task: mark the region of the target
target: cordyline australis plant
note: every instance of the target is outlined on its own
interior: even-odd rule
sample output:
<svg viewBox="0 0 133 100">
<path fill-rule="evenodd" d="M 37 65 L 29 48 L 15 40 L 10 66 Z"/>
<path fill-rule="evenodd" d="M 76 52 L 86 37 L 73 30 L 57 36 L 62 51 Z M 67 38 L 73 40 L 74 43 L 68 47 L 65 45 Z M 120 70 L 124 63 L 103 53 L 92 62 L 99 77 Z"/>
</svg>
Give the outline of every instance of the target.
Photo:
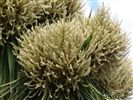
<svg viewBox="0 0 133 100">
<path fill-rule="evenodd" d="M 133 80 L 132 75 L 132 69 L 129 61 L 126 57 L 128 48 L 128 40 L 125 34 L 120 27 L 120 25 L 118 22 L 111 19 L 108 9 L 104 7 L 99 8 L 95 16 L 86 19 L 82 15 L 78 15 L 74 18 L 73 14 L 79 11 L 81 6 L 79 2 L 72 0 L 69 2 L 65 0 L 45 0 L 35 1 L 31 0 L 37 5 L 42 5 L 40 6 L 36 6 L 33 11 L 37 11 L 36 15 L 41 17 L 33 18 L 37 23 L 36 25 L 34 21 L 30 22 L 34 24 L 25 24 L 24 29 L 20 27 L 22 30 L 23 35 L 17 38 L 17 44 L 11 41 L 14 46 L 14 52 L 15 56 L 12 53 L 11 49 L 7 49 L 7 51 L 5 47 L 1 54 L 9 57 L 5 60 L 1 57 L 0 69 L 2 73 L 0 76 L 1 83 L 0 88 L 0 98 L 9 100 L 105 100 L 124 99 L 129 96 L 132 89 Z M 12 62 L 16 64 L 14 68 L 19 67 L 20 65 L 20 69 L 14 70 L 9 66 L 8 70 L 1 66 L 7 64 L 12 65 Z M 7 43 L 3 46 L 8 48 L 12 46 Z M 14 57 L 15 61 L 9 56 L 11 53 Z M 16 75 L 17 72 L 17 77 L 12 79 L 12 76 Z M 7 32 L 2 30 L 1 33 L 4 34 Z M 7 76 L 3 71 L 10 74 Z M 50 23 L 45 23 L 48 19 Z M 43 25 L 37 25 L 40 23 L 44 23 Z M 1 36 L 4 38 L 5 34 Z M 2 4 L 6 2 L 0 2 Z M 7 9 L 4 6 L 3 9 Z M 17 25 L 15 22 L 13 25 Z M 5 81 L 6 76 L 7 80 Z M 7 0 L 8 2 L 11 0 Z M 45 16 L 47 17 L 45 20 Z M 6 31 L 10 31 L 10 27 L 9 30 Z M 8 76 L 10 76 L 9 80 Z"/>
</svg>

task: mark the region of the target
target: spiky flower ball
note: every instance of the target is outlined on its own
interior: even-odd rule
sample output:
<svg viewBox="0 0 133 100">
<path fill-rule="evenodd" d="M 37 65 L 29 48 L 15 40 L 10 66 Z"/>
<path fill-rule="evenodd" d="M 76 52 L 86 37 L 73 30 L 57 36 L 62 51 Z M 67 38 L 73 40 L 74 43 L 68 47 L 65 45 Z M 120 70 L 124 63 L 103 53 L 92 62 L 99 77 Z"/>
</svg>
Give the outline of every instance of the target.
<svg viewBox="0 0 133 100">
<path fill-rule="evenodd" d="M 44 22 L 44 20 L 52 21 L 52 22 L 61 18 L 69 17 L 72 18 L 75 14 L 80 13 L 81 15 L 82 4 L 82 0 L 41 0 L 45 3 L 43 4 L 49 7 L 45 9 L 44 10 L 44 14 L 42 11 L 42 15 L 40 20 L 39 18 L 39 22 Z"/>
<path fill-rule="evenodd" d="M 22 65 L 22 69 L 30 80 L 29 81 L 25 83 L 29 88 L 31 87 L 35 89 L 37 92 L 38 90 L 42 93 L 39 94 L 44 96 L 47 90 L 49 95 L 45 96 L 45 98 L 54 98 L 58 98 L 64 97 L 69 99 L 73 97 L 70 96 L 72 92 L 70 91 L 74 91 L 75 93 L 75 98 L 78 98 L 79 93 L 78 95 L 75 91 L 80 91 L 79 84 L 83 82 L 82 78 L 90 74 L 91 69 L 90 62 L 90 58 L 86 56 L 86 52 L 82 51 L 81 50 L 81 46 L 84 40 L 84 35 L 83 37 L 82 31 L 75 21 L 70 22 L 66 22 L 62 21 L 51 25 L 44 26 L 46 27 L 39 26 L 34 29 L 33 30 L 28 32 L 28 34 L 23 35 L 19 42 L 22 45 L 19 49 L 19 53 L 17 56 L 18 59 L 20 64 Z"/>
<path fill-rule="evenodd" d="M 88 55 L 91 55 L 92 61 L 92 65 L 94 68 L 94 70 L 92 70 L 93 75 L 96 77 L 99 82 L 101 82 L 104 87 L 116 98 L 123 98 L 130 94 L 129 90 L 130 91 L 131 91 L 133 87 L 133 82 L 132 73 L 133 69 L 132 69 L 130 61 L 127 59 L 128 49 L 128 39 L 125 33 L 121 28 L 120 23 L 117 22 L 119 21 L 113 20 L 112 20 L 110 15 L 109 13 L 109 9 L 104 6 L 100 7 L 102 8 L 99 8 L 95 16 L 91 18 L 87 21 L 85 26 L 90 28 L 89 29 L 88 32 L 93 32 L 93 37 L 89 45 L 88 50 Z"/>
<path fill-rule="evenodd" d="M 23 33 L 21 32 L 27 28 L 29 28 L 36 23 L 36 19 L 38 23 L 45 23 L 47 19 L 49 22 L 54 20 L 54 21 L 58 19 L 63 18 L 63 17 L 71 15 L 71 16 L 75 13 L 80 11 L 81 7 L 81 1 L 79 0 L 1 0 L 0 3 L 0 44 L 2 45 L 11 35 Z"/>
<path fill-rule="evenodd" d="M 1 36 L 0 41 L 1 41 L 0 43 L 1 45 L 5 40 L 9 38 L 9 36 L 15 34 L 15 33 L 19 34 L 26 26 L 31 24 L 34 23 L 35 19 L 39 17 L 36 15 L 40 13 L 38 12 L 40 12 L 42 7 L 41 3 L 37 2 L 34 0 L 1 0 L 0 3 L 0 38 Z"/>
</svg>

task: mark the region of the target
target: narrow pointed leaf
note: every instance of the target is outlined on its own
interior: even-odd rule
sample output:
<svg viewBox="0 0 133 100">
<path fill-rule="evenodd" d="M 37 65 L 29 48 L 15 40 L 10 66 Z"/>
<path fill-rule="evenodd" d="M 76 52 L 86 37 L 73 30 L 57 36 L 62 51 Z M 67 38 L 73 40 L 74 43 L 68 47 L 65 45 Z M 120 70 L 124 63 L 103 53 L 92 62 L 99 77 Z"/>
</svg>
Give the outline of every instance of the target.
<svg viewBox="0 0 133 100">
<path fill-rule="evenodd" d="M 93 35 L 93 33 L 91 33 L 84 42 L 82 46 L 81 45 L 81 50 L 84 50 L 89 44 L 92 39 Z"/>
</svg>

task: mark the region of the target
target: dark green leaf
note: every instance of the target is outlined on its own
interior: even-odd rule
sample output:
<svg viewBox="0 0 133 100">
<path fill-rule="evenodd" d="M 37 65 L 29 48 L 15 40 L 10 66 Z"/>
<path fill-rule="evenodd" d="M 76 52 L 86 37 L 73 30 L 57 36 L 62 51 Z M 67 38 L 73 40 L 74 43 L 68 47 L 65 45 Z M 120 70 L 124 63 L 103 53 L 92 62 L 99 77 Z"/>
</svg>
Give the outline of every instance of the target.
<svg viewBox="0 0 133 100">
<path fill-rule="evenodd" d="M 86 48 L 89 44 L 93 37 L 93 31 L 87 38 L 84 42 L 82 46 L 81 45 L 81 50 L 87 49 Z"/>
</svg>

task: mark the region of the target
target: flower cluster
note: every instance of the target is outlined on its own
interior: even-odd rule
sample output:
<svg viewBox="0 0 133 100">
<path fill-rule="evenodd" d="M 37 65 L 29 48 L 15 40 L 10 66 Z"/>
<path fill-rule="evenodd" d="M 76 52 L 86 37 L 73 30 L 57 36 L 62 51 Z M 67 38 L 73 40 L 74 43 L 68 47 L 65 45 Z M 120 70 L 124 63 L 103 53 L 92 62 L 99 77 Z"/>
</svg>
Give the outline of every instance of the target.
<svg viewBox="0 0 133 100">
<path fill-rule="evenodd" d="M 29 79 L 29 80 L 24 84 L 30 88 L 38 90 L 40 94 L 45 94 L 45 91 L 49 91 L 49 97 L 53 98 L 57 98 L 61 97 L 62 91 L 64 96 L 65 97 L 71 98 L 71 93 L 75 93 L 75 91 L 78 91 L 75 97 L 81 98 L 79 95 L 81 86 L 85 92 L 89 94 L 88 90 L 85 90 L 86 85 L 89 86 L 88 84 L 91 76 L 96 79 L 98 87 L 104 89 L 99 91 L 103 92 L 106 91 L 116 98 L 122 98 L 126 97 L 133 86 L 132 70 L 131 65 L 129 61 L 126 57 L 128 46 L 128 40 L 126 36 L 123 31 L 122 31 L 118 22 L 111 19 L 108 10 L 103 7 L 98 10 L 95 16 L 89 19 L 84 18 L 81 16 L 76 17 L 71 20 L 66 22 L 65 19 L 49 25 L 43 26 L 37 26 L 31 30 L 30 30 L 19 39 L 18 40 L 21 45 L 20 47 L 16 47 L 16 50 L 19 50 L 19 54 L 17 56 L 19 63 L 22 67 L 22 70 Z M 86 76 L 87 77 L 87 84 L 86 82 Z"/>
<path fill-rule="evenodd" d="M 39 20 L 40 23 L 42 23 L 47 20 L 50 22 L 56 21 L 60 19 L 61 18 L 73 18 L 76 14 L 80 13 L 81 15 L 82 4 L 82 0 L 42 0 L 43 4 L 47 6 L 48 6 L 42 13 L 41 18 Z"/>
<path fill-rule="evenodd" d="M 11 81 L 12 79 L 9 79 L 11 82 L 0 86 L 0 97 L 5 97 L 8 93 L 11 94 L 8 98 L 15 100 L 26 100 L 30 98 L 34 100 L 34 99 L 43 100 L 110 100 L 114 97 L 116 99 L 126 98 L 130 93 L 133 87 L 133 83 L 131 63 L 127 57 L 128 49 L 128 39 L 125 33 L 121 28 L 119 22 L 114 20 L 110 17 L 109 10 L 104 7 L 98 9 L 97 13 L 92 17 L 88 19 L 83 17 L 80 12 L 81 8 L 81 0 L 0 0 L 0 45 L 8 39 L 12 39 L 12 36 L 17 37 L 17 46 L 12 40 L 12 44 L 14 44 L 14 51 L 15 57 L 10 55 L 10 48 L 4 49 L 7 53 L 9 66 L 3 67 L 1 63 L 0 68 L 5 70 L 5 72 L 0 70 L 2 74 L 1 75 L 2 82 L 5 77 L 9 77 L 5 74 L 6 70 L 9 70 L 9 74 L 14 77 L 14 75 L 18 74 L 18 79 L 14 81 Z M 20 70 L 15 73 L 14 69 L 20 65 Z M 18 62 L 15 67 L 12 63 L 14 58 L 14 63 L 17 59 Z M 2 47 L 8 47 L 10 41 L 7 41 L 8 44 Z M 7 64 L 2 58 L 2 62 Z M 4 54 L 2 50 L 2 57 Z M 22 34 L 18 36 L 18 34 Z"/>
<path fill-rule="evenodd" d="M 31 86 L 35 88 L 33 89 L 43 90 L 43 95 L 48 87 L 50 92 L 49 97 L 54 98 L 59 98 L 60 94 L 61 91 L 66 92 L 66 97 L 70 95 L 72 91 L 76 91 L 80 89 L 78 84 L 83 82 L 82 77 L 88 76 L 91 70 L 91 61 L 90 57 L 87 56 L 85 51 L 81 51 L 81 47 L 84 40 L 84 37 L 80 28 L 77 22 L 74 21 L 70 22 L 59 21 L 59 22 L 54 24 L 48 25 L 44 27 L 40 26 L 38 26 L 34 29 L 26 34 L 23 35 L 22 38 L 18 40 L 20 42 L 21 46 L 19 49 L 19 53 L 17 56 L 19 62 L 22 66 L 22 68 L 28 78 L 30 78 L 30 81 L 26 82 L 25 84 L 30 87 Z"/>
<path fill-rule="evenodd" d="M 1 0 L 0 3 L 0 44 L 2 45 L 9 37 L 14 35 L 15 34 L 22 34 L 22 32 L 28 28 L 32 28 L 30 27 L 36 24 L 37 21 L 37 25 L 39 23 L 44 23 L 47 21 L 45 20 L 54 21 L 61 18 L 66 17 L 64 16 L 74 15 L 74 13 L 79 12 L 80 12 L 81 6 L 81 1 L 79 0 Z"/>
<path fill-rule="evenodd" d="M 109 13 L 109 9 L 107 8 L 102 7 L 101 9 L 100 7 L 94 17 L 90 18 L 90 19 L 83 22 L 87 23 L 84 25 L 85 29 L 88 27 L 88 32 L 93 32 L 93 37 L 90 43 L 89 44 L 88 51 L 88 55 L 91 55 L 92 65 L 93 68 L 92 72 L 94 76 L 104 87 L 105 88 L 115 97 L 119 97 L 118 98 L 122 97 L 126 97 L 129 92 L 133 86 L 132 70 L 131 64 L 128 58 L 127 57 L 129 45 L 127 44 L 129 44 L 127 36 L 125 33 L 125 31 L 121 29 L 120 23 L 117 21 L 112 19 Z"/>
</svg>

